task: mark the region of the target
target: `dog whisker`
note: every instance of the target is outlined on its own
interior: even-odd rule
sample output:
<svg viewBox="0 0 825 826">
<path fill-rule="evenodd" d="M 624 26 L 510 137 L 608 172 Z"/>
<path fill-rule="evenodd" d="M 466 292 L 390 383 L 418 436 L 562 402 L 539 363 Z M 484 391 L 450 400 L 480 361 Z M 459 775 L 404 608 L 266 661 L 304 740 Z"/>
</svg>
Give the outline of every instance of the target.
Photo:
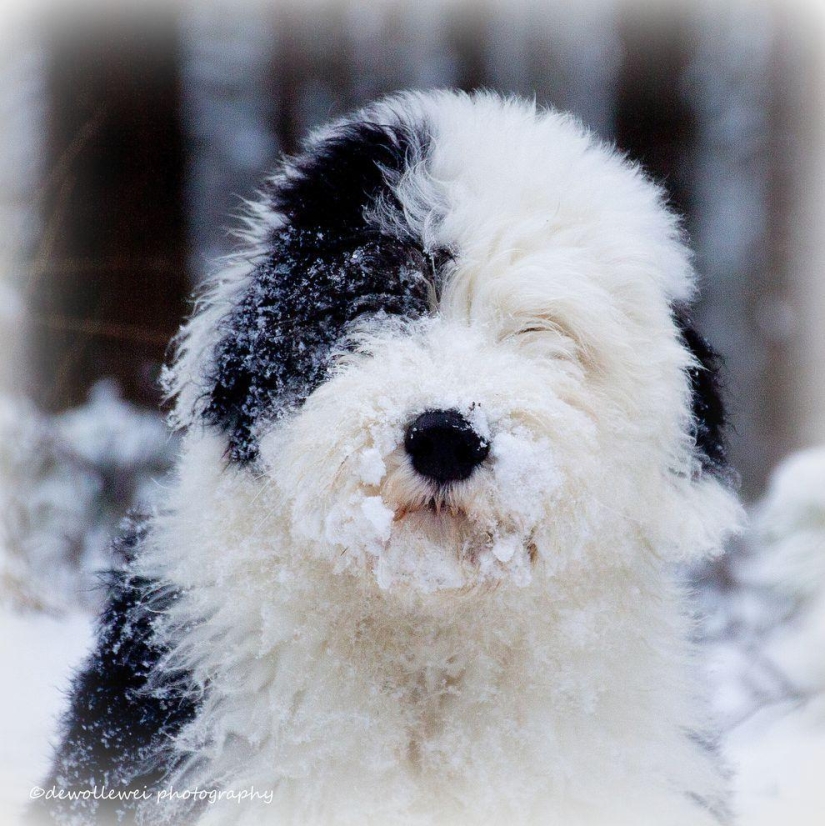
<svg viewBox="0 0 825 826">
<path fill-rule="evenodd" d="M 254 504 L 260 497 L 260 496 L 272 486 L 273 482 L 272 477 L 266 479 L 266 482 L 261 486 L 259 490 L 255 495 L 250 501 L 250 505 Z M 264 476 L 263 474 L 255 478 L 257 482 Z"/>
</svg>

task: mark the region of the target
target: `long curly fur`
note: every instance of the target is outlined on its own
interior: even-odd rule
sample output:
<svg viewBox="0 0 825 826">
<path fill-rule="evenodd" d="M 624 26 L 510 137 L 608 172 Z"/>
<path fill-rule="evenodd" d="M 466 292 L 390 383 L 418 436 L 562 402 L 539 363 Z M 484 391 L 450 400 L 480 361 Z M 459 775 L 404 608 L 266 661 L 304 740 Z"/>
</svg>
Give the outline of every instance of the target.
<svg viewBox="0 0 825 826">
<path fill-rule="evenodd" d="M 165 508 L 136 536 L 133 557 L 102 620 L 98 650 L 78 677 L 51 781 L 62 788 L 144 789 L 149 797 L 105 807 L 92 799 L 55 804 L 48 811 L 59 824 L 130 817 L 140 823 L 325 824 L 714 824 L 724 816 L 724 775 L 710 751 L 686 600 L 670 569 L 674 563 L 718 553 L 741 515 L 727 469 L 716 357 L 688 320 L 695 278 L 677 220 L 642 171 L 566 116 L 516 99 L 438 92 L 392 96 L 316 133 L 266 184 L 253 211 L 245 249 L 218 273 L 183 331 L 166 381 L 186 440 Z M 413 421 L 452 423 L 481 448 L 454 479 L 429 477 L 411 460 L 408 430 Z M 208 793 L 157 797 L 170 789 Z"/>
</svg>

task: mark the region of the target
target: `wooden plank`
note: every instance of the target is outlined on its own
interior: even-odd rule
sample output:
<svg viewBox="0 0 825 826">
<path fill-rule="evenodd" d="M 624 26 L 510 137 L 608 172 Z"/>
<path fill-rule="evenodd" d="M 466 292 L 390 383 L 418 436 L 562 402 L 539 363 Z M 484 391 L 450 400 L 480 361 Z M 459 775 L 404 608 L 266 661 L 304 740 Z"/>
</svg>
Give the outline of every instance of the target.
<svg viewBox="0 0 825 826">
<path fill-rule="evenodd" d="M 49 60 L 47 75 L 48 158 L 43 233 L 30 287 L 33 330 L 33 353 L 40 379 L 37 401 L 49 410 L 79 404 L 95 380 L 112 375 L 119 381 L 127 398 L 153 405 L 160 399 L 156 380 L 167 342 L 181 319 L 189 283 L 186 271 L 183 192 L 184 140 L 180 123 L 177 33 L 172 15 L 99 17 L 92 19 L 78 11 L 55 22 L 47 36 Z"/>
</svg>

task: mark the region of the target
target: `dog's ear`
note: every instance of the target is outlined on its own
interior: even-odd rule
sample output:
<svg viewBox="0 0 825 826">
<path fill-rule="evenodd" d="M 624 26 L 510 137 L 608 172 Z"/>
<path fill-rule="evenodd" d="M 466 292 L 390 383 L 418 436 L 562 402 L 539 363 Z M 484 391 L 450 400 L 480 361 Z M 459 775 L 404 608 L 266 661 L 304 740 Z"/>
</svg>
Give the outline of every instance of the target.
<svg viewBox="0 0 825 826">
<path fill-rule="evenodd" d="M 300 405 L 326 379 L 335 354 L 355 322 L 368 316 L 422 317 L 428 312 L 432 261 L 413 232 L 390 233 L 373 214 L 379 207 L 402 216 L 403 210 L 392 185 L 417 158 L 423 157 L 427 133 L 400 126 L 355 121 L 342 123 L 307 143 L 304 153 L 288 160 L 267 185 L 261 210 L 276 217 L 268 233 L 261 232 L 257 253 L 239 288 L 221 304 L 229 309 L 215 322 L 217 341 L 208 351 L 199 404 L 203 420 L 228 436 L 228 458 L 244 466 L 257 460 L 260 430 Z"/>
<path fill-rule="evenodd" d="M 726 476 L 729 469 L 726 434 L 728 421 L 724 400 L 721 375 L 723 363 L 719 355 L 696 329 L 688 309 L 682 305 L 673 308 L 674 319 L 683 345 L 691 354 L 693 363 L 687 370 L 691 394 L 692 432 L 697 455 L 703 471 L 720 476 Z"/>
</svg>

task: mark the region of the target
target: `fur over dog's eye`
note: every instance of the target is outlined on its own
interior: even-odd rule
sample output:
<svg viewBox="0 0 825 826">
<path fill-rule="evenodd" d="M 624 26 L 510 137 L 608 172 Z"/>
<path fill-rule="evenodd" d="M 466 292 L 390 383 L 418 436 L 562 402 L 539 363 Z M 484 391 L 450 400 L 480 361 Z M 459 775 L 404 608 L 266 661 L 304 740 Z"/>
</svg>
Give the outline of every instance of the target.
<svg viewBox="0 0 825 826">
<path fill-rule="evenodd" d="M 580 367 L 585 360 L 584 356 L 586 351 L 578 340 L 561 324 L 550 321 L 538 323 L 531 322 L 513 329 L 502 336 L 501 341 L 508 341 L 526 354 L 545 360 L 550 359 Z"/>
<path fill-rule="evenodd" d="M 520 325 L 515 325 L 502 334 L 501 340 L 514 340 L 522 342 L 534 342 L 555 348 L 559 348 L 573 354 L 578 350 L 579 346 L 575 338 L 565 326 L 555 321 L 531 322 Z"/>
</svg>

